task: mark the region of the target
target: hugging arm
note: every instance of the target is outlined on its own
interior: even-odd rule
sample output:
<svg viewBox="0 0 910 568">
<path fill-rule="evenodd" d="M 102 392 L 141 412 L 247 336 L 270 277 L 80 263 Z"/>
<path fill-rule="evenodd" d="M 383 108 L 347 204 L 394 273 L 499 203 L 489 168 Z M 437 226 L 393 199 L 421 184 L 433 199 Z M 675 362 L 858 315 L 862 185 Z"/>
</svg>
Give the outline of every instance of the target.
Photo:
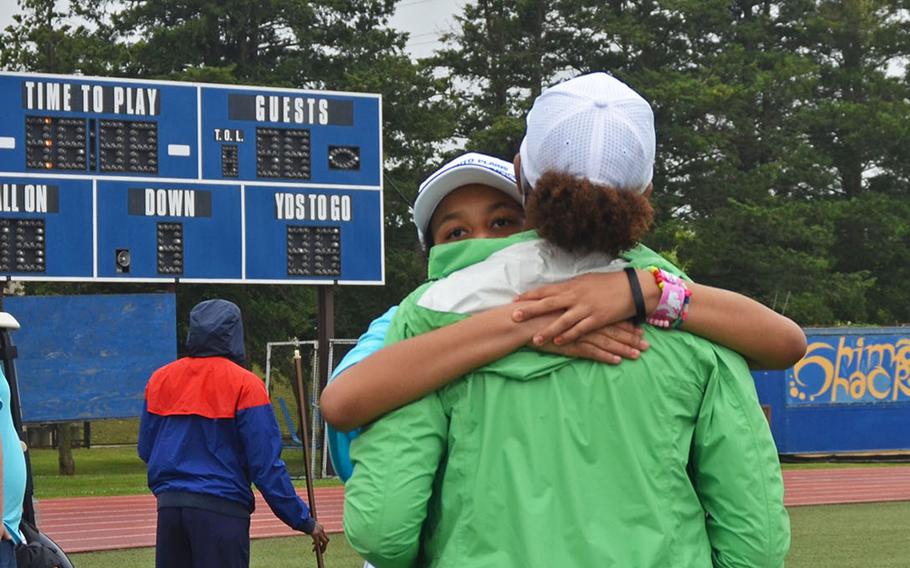
<svg viewBox="0 0 910 568">
<path fill-rule="evenodd" d="M 807 344 L 805 334 L 795 322 L 777 313 L 758 302 L 739 294 L 725 290 L 691 283 L 693 292 L 689 316 L 681 328 L 741 353 L 754 369 L 785 369 L 795 364 L 804 356 Z"/>
<path fill-rule="evenodd" d="M 688 317 L 682 325 L 682 329 L 737 351 L 747 359 L 752 367 L 763 369 L 783 369 L 793 365 L 805 354 L 806 340 L 804 333 L 793 321 L 746 297 L 729 291 L 688 282 L 692 294 Z M 532 305 L 516 306 L 514 316 L 519 322 L 548 313 L 561 313 L 560 317 L 534 335 L 534 344 L 541 345 L 553 340 L 557 345 L 569 344 L 588 331 L 635 315 L 634 303 L 626 274 L 622 272 L 611 272 L 582 275 L 565 282 L 542 287 L 519 296 L 520 301 L 534 301 Z M 637 269 L 636 273 L 644 295 L 646 313 L 652 313 L 660 300 L 660 290 L 649 270 Z"/>
<path fill-rule="evenodd" d="M 435 476 L 445 450 L 448 430 L 448 418 L 435 392 L 390 413 L 372 424 L 351 445 L 351 456 L 355 466 L 351 477 L 345 486 L 344 533 L 355 550 L 374 565 L 393 568 L 415 566 L 419 550 L 420 537 L 432 494 Z"/>
<path fill-rule="evenodd" d="M 388 346 L 348 368 L 329 384 L 320 398 L 320 409 L 327 422 L 338 430 L 346 431 L 360 426 L 400 406 L 436 390 L 473 370 L 507 355 L 528 343 L 537 329 L 555 319 L 556 314 L 525 322 L 514 322 L 511 317 L 513 304 L 488 310 L 439 329 Z M 627 323 L 597 329 L 583 336 L 578 342 L 562 347 L 550 346 L 545 350 L 569 356 L 587 358 L 603 362 L 618 364 L 620 357 L 635 358 L 648 345 L 641 340 L 641 332 Z"/>
</svg>

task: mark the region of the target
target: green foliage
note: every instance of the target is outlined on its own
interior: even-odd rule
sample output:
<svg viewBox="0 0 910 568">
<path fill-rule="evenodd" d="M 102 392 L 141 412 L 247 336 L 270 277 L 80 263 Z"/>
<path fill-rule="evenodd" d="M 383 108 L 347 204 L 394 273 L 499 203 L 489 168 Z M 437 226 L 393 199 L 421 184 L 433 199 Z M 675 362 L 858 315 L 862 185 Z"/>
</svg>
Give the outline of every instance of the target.
<svg viewBox="0 0 910 568">
<path fill-rule="evenodd" d="M 396 4 L 391 0 L 127 0 L 89 0 L 60 7 L 52 0 L 19 0 L 21 15 L 4 33 L 0 65 L 8 69 L 68 73 L 72 72 L 376 92 L 383 94 L 383 146 L 385 155 L 386 287 L 338 290 L 336 336 L 356 336 L 370 320 L 424 279 L 422 254 L 415 242 L 409 209 L 420 181 L 447 157 L 465 148 L 512 159 L 523 134 L 523 116 L 541 90 L 567 76 L 603 69 L 630 83 L 653 103 L 657 119 L 658 151 L 654 182 L 657 224 L 647 243 L 666 252 L 697 279 L 751 295 L 809 326 L 858 321 L 891 325 L 910 321 L 910 299 L 899 283 L 910 278 L 910 87 L 906 63 L 910 52 L 907 0 L 648 0 L 643 2 L 576 0 L 482 0 L 466 3 L 443 47 L 425 61 L 413 62 L 404 51 L 406 35 L 387 26 Z M 179 321 L 196 301 L 217 295 L 235 300 L 246 312 L 251 357 L 261 362 L 265 341 L 314 337 L 316 308 L 312 289 L 292 287 L 182 286 L 178 286 Z M 96 285 L 64 286 L 28 285 L 38 292 L 107 291 L 115 288 Z"/>
<path fill-rule="evenodd" d="M 466 147 L 510 160 L 517 151 L 523 132 L 523 116 L 535 98 L 562 67 L 562 50 L 567 43 L 578 39 L 565 26 L 566 20 L 561 11 L 561 2 L 486 0 L 464 6 L 464 14 L 456 18 L 461 27 L 443 37 L 449 44 L 428 61 L 453 82 L 451 97 L 461 113 L 454 135 L 469 139 Z"/>
<path fill-rule="evenodd" d="M 106 0 L 85 0 L 69 3 L 69 8 L 61 9 L 61 3 L 51 0 L 18 0 L 20 13 L 13 16 L 14 23 L 0 33 L 0 41 L 4 47 L 0 52 L 0 68 L 23 71 L 37 71 L 49 73 L 118 74 L 125 57 L 123 46 L 114 41 L 114 32 L 107 23 Z M 73 25 L 74 19 L 82 23 Z"/>
<path fill-rule="evenodd" d="M 907 322 L 902 293 L 892 286 L 896 301 L 880 293 L 883 281 L 900 281 L 883 270 L 906 274 L 907 218 L 899 196 L 907 197 L 908 84 L 887 69 L 910 51 L 905 2 L 721 2 L 663 1 L 647 2 L 565 3 L 576 6 L 571 27 L 588 30 L 575 36 L 575 58 L 566 58 L 566 66 L 582 71 L 605 69 L 628 81 L 652 101 L 656 113 L 659 151 L 654 178 L 658 223 L 649 243 L 676 256 L 696 279 L 749 294 L 807 325 L 854 321 Z M 881 194 L 892 195 L 890 215 Z"/>
</svg>

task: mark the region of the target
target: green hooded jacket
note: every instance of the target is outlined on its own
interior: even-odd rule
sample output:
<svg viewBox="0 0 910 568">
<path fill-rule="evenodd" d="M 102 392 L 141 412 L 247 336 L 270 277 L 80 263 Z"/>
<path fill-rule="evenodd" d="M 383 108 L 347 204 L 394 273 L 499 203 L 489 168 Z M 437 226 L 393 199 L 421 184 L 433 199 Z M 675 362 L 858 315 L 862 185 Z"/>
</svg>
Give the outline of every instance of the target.
<svg viewBox="0 0 910 568">
<path fill-rule="evenodd" d="M 738 354 L 685 332 L 645 328 L 651 347 L 640 359 L 610 366 L 522 349 L 376 421 L 351 446 L 354 474 L 345 487 L 344 532 L 355 549 L 378 568 L 411 566 L 517 568 L 534 567 L 781 567 L 789 546 L 789 520 L 783 505 L 783 485 L 776 450 L 747 366 Z M 478 289 L 522 287 L 540 258 L 552 253 L 532 231 L 504 239 L 471 240 L 433 247 L 430 258 L 430 279 L 403 302 L 392 323 L 387 344 L 450 324 L 487 305 L 454 313 L 433 308 L 470 304 Z M 679 272 L 644 246 L 623 255 L 635 267 L 656 265 Z M 590 258 L 577 257 L 563 268 L 584 267 Z M 446 294 L 433 294 L 446 282 Z M 513 272 L 496 267 L 511 264 Z"/>
</svg>

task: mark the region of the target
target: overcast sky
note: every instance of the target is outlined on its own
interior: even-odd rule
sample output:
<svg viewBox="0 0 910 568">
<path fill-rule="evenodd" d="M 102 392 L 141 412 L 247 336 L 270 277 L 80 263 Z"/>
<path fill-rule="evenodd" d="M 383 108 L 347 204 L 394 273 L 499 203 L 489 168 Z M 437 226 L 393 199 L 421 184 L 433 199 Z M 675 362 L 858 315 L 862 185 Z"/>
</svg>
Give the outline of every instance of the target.
<svg viewBox="0 0 910 568">
<path fill-rule="evenodd" d="M 466 0 L 401 0 L 397 6 L 395 15 L 391 21 L 393 26 L 410 33 L 410 39 L 406 47 L 414 58 L 429 56 L 438 45 L 438 36 L 449 30 L 455 24 L 453 16 L 460 11 Z M 12 16 L 19 11 L 18 3 L 14 0 L 0 0 L 0 29 L 4 29 L 9 25 L 13 23 Z"/>
</svg>

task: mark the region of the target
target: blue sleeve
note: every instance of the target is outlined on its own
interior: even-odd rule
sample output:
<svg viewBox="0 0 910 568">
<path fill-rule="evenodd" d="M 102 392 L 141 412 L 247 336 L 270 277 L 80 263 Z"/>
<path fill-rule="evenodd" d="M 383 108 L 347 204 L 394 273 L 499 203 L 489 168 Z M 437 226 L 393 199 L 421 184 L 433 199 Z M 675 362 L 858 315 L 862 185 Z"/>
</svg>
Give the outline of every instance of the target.
<svg viewBox="0 0 910 568">
<path fill-rule="evenodd" d="M 143 462 L 148 463 L 149 461 L 154 440 L 157 435 L 157 430 L 161 421 L 150 415 L 147 409 L 147 403 L 144 403 L 142 412 L 140 416 L 140 422 L 138 438 L 137 451 L 139 456 Z"/>
<path fill-rule="evenodd" d="M 306 504 L 298 497 L 292 484 L 285 464 L 281 458 L 282 442 L 279 428 L 271 404 L 265 404 L 248 408 L 238 411 L 236 417 L 238 430 L 242 441 L 251 480 L 260 491 L 274 514 L 287 525 L 292 528 L 309 534 L 313 530 L 315 523 Z"/>
<path fill-rule="evenodd" d="M 335 368 L 329 381 L 333 380 L 343 372 L 379 350 L 384 346 L 386 336 L 398 306 L 393 306 L 382 315 L 371 322 L 367 330 L 359 339 L 357 343 L 344 357 Z M 329 453 L 334 468 L 340 479 L 344 482 L 352 476 L 353 466 L 350 457 L 350 443 L 360 434 L 360 429 L 356 429 L 349 432 L 340 432 L 327 424 L 327 435 L 329 446 Z"/>
<path fill-rule="evenodd" d="M 335 379 L 339 375 L 346 370 L 382 348 L 394 315 L 398 309 L 397 305 L 391 307 L 382 315 L 372 321 L 367 330 L 358 340 L 357 344 L 346 354 L 333 371 L 330 381 Z"/>
</svg>

